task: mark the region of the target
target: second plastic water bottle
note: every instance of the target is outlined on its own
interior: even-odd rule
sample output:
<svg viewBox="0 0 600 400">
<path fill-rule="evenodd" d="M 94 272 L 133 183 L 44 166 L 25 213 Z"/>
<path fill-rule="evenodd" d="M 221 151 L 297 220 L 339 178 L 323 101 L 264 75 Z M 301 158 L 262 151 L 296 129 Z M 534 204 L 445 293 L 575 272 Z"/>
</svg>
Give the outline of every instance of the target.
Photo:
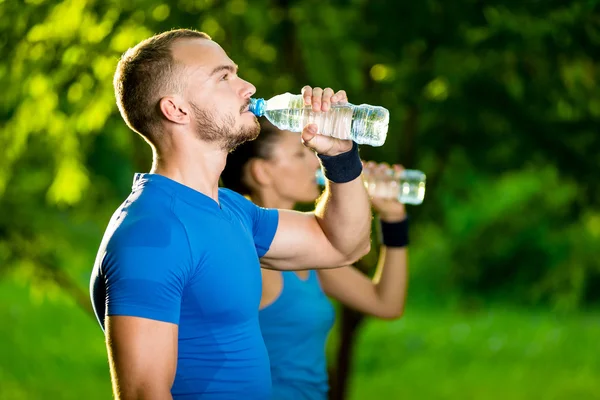
<svg viewBox="0 0 600 400">
<path fill-rule="evenodd" d="M 422 172 L 418 170 L 404 170 L 398 174 L 393 170 L 388 168 L 384 169 L 380 169 L 364 168 L 362 176 L 364 184 L 370 196 L 386 199 L 394 199 L 404 204 L 419 205 L 423 202 L 425 194 L 425 189 L 426 175 Z M 315 178 L 318 185 L 323 186 L 326 184 L 326 179 L 321 168 L 316 173 Z"/>
<path fill-rule="evenodd" d="M 394 199 L 404 204 L 419 205 L 423 202 L 425 194 L 426 175 L 422 172 L 418 170 L 403 170 L 399 172 L 392 169 L 376 165 L 370 168 L 366 166 L 363 171 L 363 181 L 368 192 L 371 196 L 386 199 Z"/>
<path fill-rule="evenodd" d="M 264 116 L 279 129 L 300 132 L 308 123 L 315 123 L 319 128 L 319 133 L 341 139 L 354 141 L 359 144 L 364 144 L 374 146 L 380 146 L 384 144 L 387 135 L 389 120 L 389 111 L 382 107 L 363 104 L 355 105 L 348 103 L 332 104 L 330 110 L 326 112 L 314 112 L 311 106 L 305 106 L 302 95 L 294 95 L 286 93 L 274 97 L 266 101 L 262 99 L 251 99 L 250 110 L 258 117 Z"/>
</svg>

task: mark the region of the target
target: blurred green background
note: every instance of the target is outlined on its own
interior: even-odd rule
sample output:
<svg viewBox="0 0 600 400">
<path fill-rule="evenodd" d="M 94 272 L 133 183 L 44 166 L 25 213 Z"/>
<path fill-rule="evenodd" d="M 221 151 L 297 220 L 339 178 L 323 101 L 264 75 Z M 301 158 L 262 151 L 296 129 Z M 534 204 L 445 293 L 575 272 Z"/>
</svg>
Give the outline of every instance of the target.
<svg viewBox="0 0 600 400">
<path fill-rule="evenodd" d="M 134 172 L 150 169 L 150 148 L 126 127 L 118 114 L 112 90 L 112 75 L 120 53 L 154 33 L 177 27 L 194 28 L 209 33 L 240 66 L 240 75 L 257 86 L 257 96 L 266 98 L 285 91 L 298 93 L 304 84 L 347 90 L 351 102 L 381 105 L 391 110 L 390 130 L 385 147 L 362 149 L 362 158 L 397 163 L 426 172 L 428 179 L 425 203 L 409 209 L 412 219 L 410 290 L 405 317 L 393 322 L 367 320 L 357 329 L 348 392 L 349 399 L 600 399 L 600 317 L 600 197 L 599 80 L 600 16 L 598 1 L 519 1 L 443 0 L 401 1 L 355 0 L 340 1 L 244 0 L 114 0 L 0 0 L 0 270 L 0 399 L 108 399 L 111 395 L 106 354 L 101 330 L 92 315 L 87 286 L 97 247 L 110 215 L 129 192 Z M 345 328 L 342 323 L 330 338 L 332 364 Z M 364 263 L 368 266 L 377 255 L 371 254 Z"/>
</svg>

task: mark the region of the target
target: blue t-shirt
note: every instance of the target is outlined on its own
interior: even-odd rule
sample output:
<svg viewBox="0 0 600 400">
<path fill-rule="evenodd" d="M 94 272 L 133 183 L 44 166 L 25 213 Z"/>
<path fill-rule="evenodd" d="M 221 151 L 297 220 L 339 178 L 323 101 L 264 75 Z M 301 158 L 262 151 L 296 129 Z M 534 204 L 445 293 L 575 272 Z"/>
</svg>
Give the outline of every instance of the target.
<svg viewBox="0 0 600 400">
<path fill-rule="evenodd" d="M 274 302 L 259 312 L 260 325 L 271 363 L 271 372 L 273 388 L 272 400 L 326 400 L 329 387 L 328 381 L 325 352 L 326 339 L 334 323 L 335 313 L 329 300 L 322 290 L 316 272 L 311 270 L 307 280 L 302 280 L 293 271 L 282 272 L 283 284 L 282 292 Z"/>
<path fill-rule="evenodd" d="M 258 311 L 262 291 L 259 258 L 268 251 L 278 224 L 278 211 L 260 208 L 238 194 L 223 188 L 219 189 L 219 203 L 199 192 L 160 175 L 136 173 L 132 193 L 112 217 L 100 247 L 92 275 L 90 287 L 94 309 L 100 324 L 104 327 L 105 316 L 134 316 L 178 324 L 178 353 L 176 377 L 171 391 L 174 399 L 270 399 L 271 385 L 268 357 L 259 326 Z"/>
</svg>

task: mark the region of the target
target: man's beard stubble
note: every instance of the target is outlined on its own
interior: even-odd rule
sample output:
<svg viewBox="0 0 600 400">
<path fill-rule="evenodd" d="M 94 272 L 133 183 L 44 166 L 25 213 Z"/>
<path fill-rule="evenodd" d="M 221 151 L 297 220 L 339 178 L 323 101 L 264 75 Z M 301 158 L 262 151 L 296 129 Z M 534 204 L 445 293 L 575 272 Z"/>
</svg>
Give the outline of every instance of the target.
<svg viewBox="0 0 600 400">
<path fill-rule="evenodd" d="M 231 115 L 227 115 L 222 118 L 222 125 L 217 124 L 216 117 L 210 112 L 199 108 L 195 104 L 191 103 L 191 107 L 193 111 L 196 124 L 196 135 L 200 140 L 211 143 L 220 143 L 223 150 L 230 152 L 242 143 L 256 139 L 260 132 L 260 125 L 255 117 L 255 125 L 251 127 L 241 127 L 234 132 L 235 122 L 235 118 Z"/>
</svg>

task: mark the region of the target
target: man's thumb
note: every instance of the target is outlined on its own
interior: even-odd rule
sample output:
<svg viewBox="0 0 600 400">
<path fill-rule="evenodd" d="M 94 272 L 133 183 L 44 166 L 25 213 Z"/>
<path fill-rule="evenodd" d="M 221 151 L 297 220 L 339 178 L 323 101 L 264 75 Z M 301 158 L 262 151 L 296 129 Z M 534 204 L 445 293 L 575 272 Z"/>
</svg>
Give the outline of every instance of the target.
<svg viewBox="0 0 600 400">
<path fill-rule="evenodd" d="M 312 123 L 311 124 L 307 124 L 304 128 L 301 135 L 302 137 L 303 144 L 308 147 L 309 142 L 313 139 L 314 139 L 318 132 L 318 127 L 316 124 Z"/>
</svg>

